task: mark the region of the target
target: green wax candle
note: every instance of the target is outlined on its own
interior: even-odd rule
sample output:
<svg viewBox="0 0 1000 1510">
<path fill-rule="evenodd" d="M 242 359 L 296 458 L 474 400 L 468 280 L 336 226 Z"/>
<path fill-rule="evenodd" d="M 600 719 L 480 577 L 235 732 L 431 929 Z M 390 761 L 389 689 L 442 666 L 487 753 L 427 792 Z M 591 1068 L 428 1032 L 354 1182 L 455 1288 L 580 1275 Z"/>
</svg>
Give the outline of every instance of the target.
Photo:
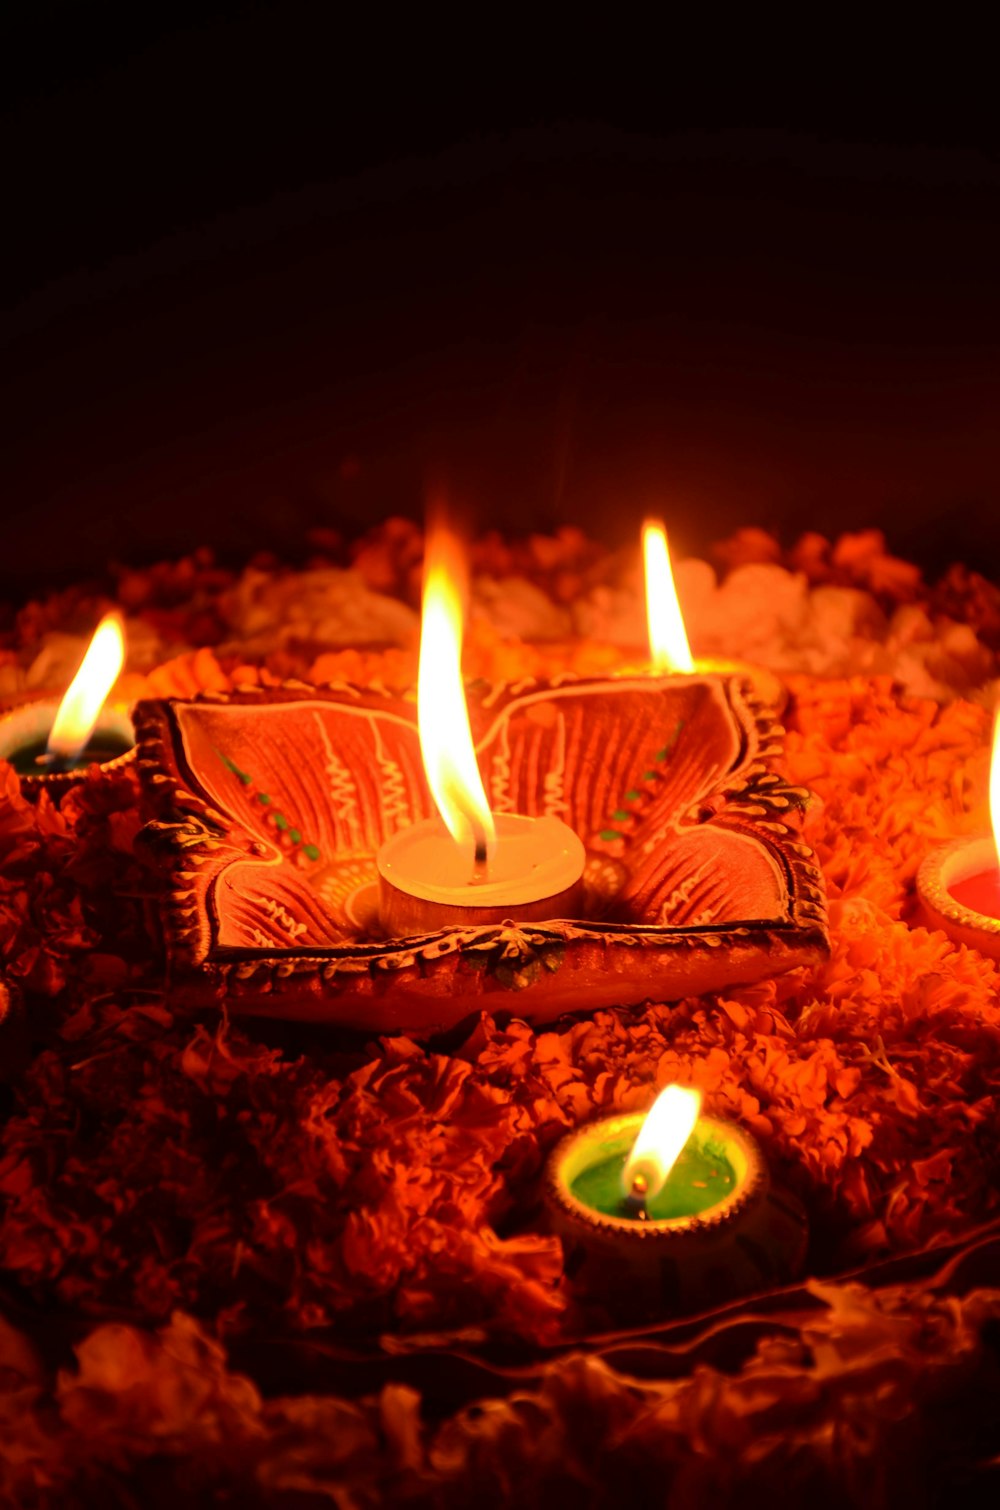
<svg viewBox="0 0 1000 1510">
<path fill-rule="evenodd" d="M 104 764 L 126 753 L 133 746 L 125 739 L 116 740 L 113 735 L 107 735 L 87 745 L 77 758 L 68 763 L 55 762 L 51 763 L 39 759 L 47 753 L 47 740 L 36 741 L 15 750 L 5 757 L 19 776 L 39 776 L 85 769 L 93 763 Z"/>
<path fill-rule="evenodd" d="M 64 787 L 81 778 L 88 767 L 94 764 L 103 766 L 129 755 L 134 748 L 135 732 L 127 711 L 122 705 L 108 704 L 100 711 L 85 747 L 76 758 L 68 762 L 39 760 L 47 754 L 48 741 L 59 707 L 58 699 L 49 698 L 22 705 L 0 716 L 0 759 L 8 761 L 25 783 L 21 790 L 39 790 L 48 783 Z"/>
<path fill-rule="evenodd" d="M 732 1193 L 735 1185 L 735 1172 L 720 1141 L 710 1136 L 699 1138 L 697 1129 L 679 1156 L 660 1191 L 645 1203 L 645 1217 L 651 1221 L 697 1216 L 715 1206 Z M 608 1143 L 594 1150 L 594 1158 L 571 1179 L 569 1188 L 575 1198 L 590 1209 L 611 1216 L 641 1220 L 644 1212 L 624 1198 L 622 1175 L 634 1138 L 630 1138 L 618 1148 Z"/>
<path fill-rule="evenodd" d="M 545 1200 L 551 1226 L 564 1245 L 567 1285 L 629 1321 L 711 1308 L 740 1295 L 790 1281 L 800 1272 L 806 1251 L 805 1216 L 786 1192 L 779 1201 L 771 1196 L 766 1165 L 754 1139 L 736 1124 L 700 1114 L 693 1125 L 673 1087 L 667 1087 L 649 1114 L 626 1113 L 587 1124 L 570 1133 L 552 1150 L 546 1171 Z M 657 1159 L 672 1159 L 688 1128 L 692 1128 L 661 1189 L 643 1206 L 623 1189 L 623 1173 L 628 1166 L 630 1181 L 656 1183 Z"/>
</svg>

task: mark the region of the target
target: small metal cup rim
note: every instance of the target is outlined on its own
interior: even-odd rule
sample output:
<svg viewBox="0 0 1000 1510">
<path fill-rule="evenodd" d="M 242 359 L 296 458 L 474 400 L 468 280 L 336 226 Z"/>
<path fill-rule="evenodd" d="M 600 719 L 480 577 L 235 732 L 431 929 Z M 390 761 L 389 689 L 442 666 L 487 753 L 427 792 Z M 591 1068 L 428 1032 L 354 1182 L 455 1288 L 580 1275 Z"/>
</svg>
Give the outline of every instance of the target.
<svg viewBox="0 0 1000 1510">
<path fill-rule="evenodd" d="M 621 1242 L 638 1244 L 668 1237 L 687 1240 L 718 1233 L 740 1218 L 763 1198 L 769 1186 L 768 1170 L 760 1147 L 750 1134 L 736 1124 L 709 1116 L 700 1116 L 696 1126 L 737 1146 L 746 1163 L 745 1171 L 736 1188 L 707 1212 L 695 1215 L 639 1221 L 594 1211 L 574 1196 L 564 1173 L 568 1155 L 578 1141 L 600 1128 L 606 1137 L 612 1138 L 628 1130 L 637 1134 L 646 1113 L 632 1113 L 597 1120 L 583 1125 L 565 1136 L 551 1152 L 546 1168 L 545 1193 L 550 1205 L 574 1225 Z"/>
<path fill-rule="evenodd" d="M 107 761 L 96 763 L 102 773 L 113 774 L 125 768 L 135 760 L 136 753 L 134 729 L 128 705 L 111 703 L 105 705 L 95 725 L 95 731 L 107 726 L 106 719 L 113 724 L 114 732 L 125 738 L 130 733 L 133 740 L 132 746 Z M 51 709 L 53 719 L 60 703 L 58 698 L 37 698 L 22 702 L 0 715 L 0 759 L 6 759 L 5 748 L 9 738 L 17 727 L 28 725 L 32 711 L 42 725 L 45 721 L 41 716 L 46 709 Z M 36 794 L 44 790 L 59 791 L 84 780 L 90 767 L 84 766 L 72 771 L 40 771 L 36 774 L 19 774 L 18 779 L 25 794 Z"/>
<path fill-rule="evenodd" d="M 982 868 L 986 870 L 991 855 L 995 857 L 992 835 L 980 834 L 954 840 L 934 850 L 923 859 L 917 873 L 917 890 L 923 904 L 939 918 L 958 927 L 988 934 L 1000 941 L 1000 919 L 983 914 L 957 901 L 950 892 L 949 885 L 966 878 L 964 874 L 952 874 L 964 854 L 969 861 L 968 876 L 980 873 L 980 856 L 986 863 Z"/>
</svg>

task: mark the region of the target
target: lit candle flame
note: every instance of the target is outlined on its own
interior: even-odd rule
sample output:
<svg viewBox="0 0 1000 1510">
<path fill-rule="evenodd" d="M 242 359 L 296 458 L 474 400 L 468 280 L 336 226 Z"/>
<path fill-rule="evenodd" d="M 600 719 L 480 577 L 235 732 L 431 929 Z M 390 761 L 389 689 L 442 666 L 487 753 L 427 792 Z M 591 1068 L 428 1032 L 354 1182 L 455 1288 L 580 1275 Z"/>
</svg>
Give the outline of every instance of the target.
<svg viewBox="0 0 1000 1510">
<path fill-rule="evenodd" d="M 1000 708 L 998 708 L 994 722 L 989 791 L 989 807 L 994 843 L 998 853 L 998 862 L 1000 862 Z"/>
<path fill-rule="evenodd" d="M 484 866 L 495 844 L 495 827 L 476 760 L 462 680 L 461 661 L 466 574 L 461 548 L 453 535 L 440 527 L 429 537 L 426 550 L 418 679 L 418 722 L 422 756 L 431 793 L 443 821 L 457 843 L 473 845 L 475 865 Z"/>
<path fill-rule="evenodd" d="M 86 745 L 106 699 L 121 671 L 124 661 L 125 649 L 122 622 L 116 614 L 109 614 L 102 619 L 95 632 L 79 669 L 59 706 L 48 740 L 48 752 L 61 761 L 71 761 L 77 758 Z"/>
<path fill-rule="evenodd" d="M 689 1139 L 699 1116 L 701 1096 L 698 1090 L 671 1084 L 660 1093 L 643 1123 L 623 1170 L 622 1187 L 627 1196 L 640 1190 L 645 1200 L 650 1200 L 658 1194 Z"/>
<path fill-rule="evenodd" d="M 661 522 L 648 520 L 644 523 L 642 536 L 648 632 L 652 664 L 656 670 L 690 674 L 695 670 L 672 574 L 666 531 Z"/>
</svg>

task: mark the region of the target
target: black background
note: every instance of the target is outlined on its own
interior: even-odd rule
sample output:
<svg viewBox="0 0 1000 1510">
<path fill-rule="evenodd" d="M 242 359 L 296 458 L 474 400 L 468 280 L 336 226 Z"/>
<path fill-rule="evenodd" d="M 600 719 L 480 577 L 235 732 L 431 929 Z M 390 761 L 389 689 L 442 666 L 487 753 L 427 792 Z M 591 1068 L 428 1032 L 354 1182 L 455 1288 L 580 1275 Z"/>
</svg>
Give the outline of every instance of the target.
<svg viewBox="0 0 1000 1510">
<path fill-rule="evenodd" d="M 294 552 L 314 522 L 354 531 L 392 512 L 419 514 L 428 478 L 444 476 L 485 527 L 530 528 L 575 521 L 613 543 L 632 538 L 645 508 L 665 512 L 683 548 L 696 548 L 744 523 L 783 533 L 881 525 L 896 549 L 937 567 L 956 557 L 999 573 L 1000 381 L 1000 143 L 986 41 L 963 32 L 873 35 L 839 17 L 768 35 L 716 12 L 695 25 L 677 10 L 542 22 L 502 11 L 401 19 L 388 10 L 347 17 L 331 8 L 203 5 L 196 14 L 35 4 L 4 23 L 3 511 L 0 587 L 17 594 L 125 559 L 144 561 L 209 542 L 234 557 L 267 545 Z"/>
</svg>

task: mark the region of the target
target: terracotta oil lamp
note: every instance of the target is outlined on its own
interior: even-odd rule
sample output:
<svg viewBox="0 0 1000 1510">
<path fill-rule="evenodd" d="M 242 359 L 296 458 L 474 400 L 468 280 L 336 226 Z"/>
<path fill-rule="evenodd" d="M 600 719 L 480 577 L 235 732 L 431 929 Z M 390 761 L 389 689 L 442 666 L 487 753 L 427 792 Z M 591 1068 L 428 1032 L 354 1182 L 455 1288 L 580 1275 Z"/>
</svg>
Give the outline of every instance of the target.
<svg viewBox="0 0 1000 1510">
<path fill-rule="evenodd" d="M 928 855 L 921 864 L 917 878 L 917 889 L 925 921 L 930 927 L 942 930 L 955 942 L 973 948 L 989 958 L 1000 960 L 1000 871 L 997 836 L 1000 825 L 1000 717 L 999 713 L 994 723 L 989 790 L 989 806 L 992 832 L 958 839 Z"/>
<path fill-rule="evenodd" d="M 29 797 L 44 789 L 55 795 L 81 779 L 93 764 L 107 771 L 125 763 L 134 753 L 134 731 L 126 708 L 106 702 L 124 664 L 124 634 L 119 616 L 109 613 L 98 625 L 79 669 L 63 699 L 41 699 L 17 707 L 0 719 L 0 758 L 10 763 L 20 778 L 22 790 Z"/>
<path fill-rule="evenodd" d="M 662 1091 L 649 1112 L 614 1116 L 586 1125 L 565 1137 L 555 1148 L 547 1165 L 545 1194 L 553 1228 L 563 1238 L 568 1272 L 579 1290 L 619 1311 L 653 1316 L 716 1306 L 734 1297 L 793 1279 L 802 1268 L 807 1236 L 804 1212 L 790 1196 L 772 1190 L 765 1160 L 755 1140 L 738 1125 L 701 1114 L 698 1091 L 672 1084 Z"/>
</svg>

